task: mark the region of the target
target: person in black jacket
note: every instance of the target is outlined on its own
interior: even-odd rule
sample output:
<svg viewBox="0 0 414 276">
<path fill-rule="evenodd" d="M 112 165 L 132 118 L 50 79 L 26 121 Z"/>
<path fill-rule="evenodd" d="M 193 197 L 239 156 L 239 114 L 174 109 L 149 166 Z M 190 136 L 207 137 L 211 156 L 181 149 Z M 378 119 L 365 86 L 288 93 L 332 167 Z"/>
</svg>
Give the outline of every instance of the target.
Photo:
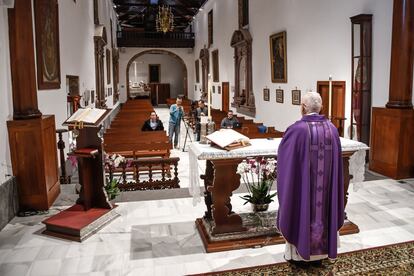
<svg viewBox="0 0 414 276">
<path fill-rule="evenodd" d="M 161 120 L 158 119 L 156 114 L 155 112 L 151 112 L 150 119 L 149 119 L 145 121 L 143 127 L 142 125 L 141 131 L 160 131 L 164 130 L 163 124 L 162 124 Z"/>
</svg>

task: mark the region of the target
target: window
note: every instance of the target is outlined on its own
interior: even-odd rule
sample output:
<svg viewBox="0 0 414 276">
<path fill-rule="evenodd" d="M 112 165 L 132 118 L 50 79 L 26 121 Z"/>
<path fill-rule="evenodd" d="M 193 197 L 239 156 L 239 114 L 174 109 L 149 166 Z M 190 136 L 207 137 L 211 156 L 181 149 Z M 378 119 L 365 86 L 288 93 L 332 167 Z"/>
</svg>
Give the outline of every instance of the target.
<svg viewBox="0 0 414 276">
<path fill-rule="evenodd" d="M 160 83 L 160 64 L 149 64 L 149 83 Z"/>
</svg>

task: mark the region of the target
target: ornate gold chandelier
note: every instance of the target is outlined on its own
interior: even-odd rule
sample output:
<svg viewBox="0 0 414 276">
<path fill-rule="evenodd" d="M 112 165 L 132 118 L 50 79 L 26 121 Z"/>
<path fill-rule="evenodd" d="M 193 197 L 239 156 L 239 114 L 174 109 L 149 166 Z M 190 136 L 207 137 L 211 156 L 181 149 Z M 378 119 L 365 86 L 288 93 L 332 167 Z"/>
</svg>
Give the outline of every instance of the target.
<svg viewBox="0 0 414 276">
<path fill-rule="evenodd" d="M 173 31 L 174 27 L 174 17 L 170 7 L 166 6 L 159 6 L 159 10 L 157 15 L 156 18 L 156 29 L 158 32 L 162 32 L 165 34 L 166 32 Z"/>
</svg>

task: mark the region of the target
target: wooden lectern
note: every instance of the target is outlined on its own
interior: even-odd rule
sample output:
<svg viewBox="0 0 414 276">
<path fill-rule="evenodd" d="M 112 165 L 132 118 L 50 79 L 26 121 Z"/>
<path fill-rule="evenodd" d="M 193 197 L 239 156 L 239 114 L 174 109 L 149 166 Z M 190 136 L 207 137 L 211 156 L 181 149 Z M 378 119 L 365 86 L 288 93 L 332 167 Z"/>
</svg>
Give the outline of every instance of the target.
<svg viewBox="0 0 414 276">
<path fill-rule="evenodd" d="M 79 174 L 79 181 L 81 185 L 80 195 L 75 205 L 43 221 L 46 226 L 46 230 L 42 233 L 49 235 L 81 242 L 96 232 L 101 228 L 119 215 L 114 211 L 114 207 L 108 199 L 105 189 L 105 176 L 103 154 L 102 140 L 99 135 L 102 125 L 102 123 L 109 114 L 111 110 L 107 110 L 95 123 L 83 123 L 66 121 L 63 125 L 73 128 L 80 133 L 76 138 L 78 148 L 69 154 L 77 157 Z"/>
</svg>

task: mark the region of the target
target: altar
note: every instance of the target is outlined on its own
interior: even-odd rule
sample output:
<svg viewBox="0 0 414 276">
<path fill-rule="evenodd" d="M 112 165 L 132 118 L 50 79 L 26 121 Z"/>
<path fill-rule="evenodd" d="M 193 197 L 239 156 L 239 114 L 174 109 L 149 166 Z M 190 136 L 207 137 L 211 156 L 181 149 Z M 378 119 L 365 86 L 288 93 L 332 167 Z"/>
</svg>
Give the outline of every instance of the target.
<svg viewBox="0 0 414 276">
<path fill-rule="evenodd" d="M 251 146 L 228 151 L 195 142 L 189 146 L 190 193 L 193 197 L 193 204 L 200 203 L 203 194 L 206 207 L 205 216 L 196 219 L 196 225 L 207 252 L 214 252 L 283 243 L 285 241 L 273 224 L 258 230 L 248 225 L 251 219 L 249 214 L 237 214 L 232 210 L 231 195 L 240 185 L 240 176 L 236 174 L 238 164 L 248 157 L 260 156 L 277 158 L 278 148 L 282 138 L 273 139 L 250 139 Z M 355 185 L 363 181 L 365 169 L 365 152 L 370 148 L 362 142 L 341 138 L 344 174 L 345 208 L 347 203 L 349 185 L 352 181 Z M 345 214 L 346 221 L 340 231 L 340 235 L 359 233 L 358 226 L 352 223 Z M 269 218 L 276 223 L 276 212 L 264 214 L 260 214 L 259 220 L 269 220 Z M 200 174 L 198 164 L 200 160 L 206 160 L 206 166 L 204 174 Z M 204 191 L 201 190 L 200 179 L 204 181 Z"/>
</svg>

